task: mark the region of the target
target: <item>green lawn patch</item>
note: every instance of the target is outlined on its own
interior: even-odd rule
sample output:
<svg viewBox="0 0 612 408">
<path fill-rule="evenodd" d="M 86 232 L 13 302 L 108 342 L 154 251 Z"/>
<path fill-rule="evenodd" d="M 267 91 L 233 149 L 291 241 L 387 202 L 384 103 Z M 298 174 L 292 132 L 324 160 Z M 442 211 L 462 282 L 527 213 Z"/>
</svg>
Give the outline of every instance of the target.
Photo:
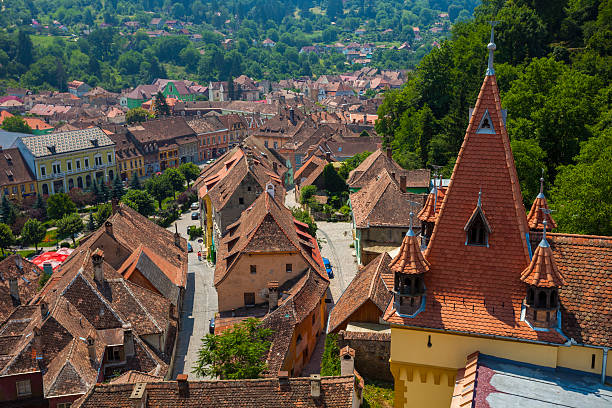
<svg viewBox="0 0 612 408">
<path fill-rule="evenodd" d="M 40 247 L 52 247 L 56 246 L 57 242 L 57 230 L 49 230 L 46 235 L 42 242 L 37 245 Z"/>
<path fill-rule="evenodd" d="M 376 381 L 365 380 L 364 401 L 364 408 L 393 408 L 394 404 L 394 385 L 391 383 Z"/>
<path fill-rule="evenodd" d="M 34 250 L 21 250 L 23 251 L 18 251 L 16 252 L 24 258 L 28 258 L 36 253 L 36 251 Z"/>
</svg>

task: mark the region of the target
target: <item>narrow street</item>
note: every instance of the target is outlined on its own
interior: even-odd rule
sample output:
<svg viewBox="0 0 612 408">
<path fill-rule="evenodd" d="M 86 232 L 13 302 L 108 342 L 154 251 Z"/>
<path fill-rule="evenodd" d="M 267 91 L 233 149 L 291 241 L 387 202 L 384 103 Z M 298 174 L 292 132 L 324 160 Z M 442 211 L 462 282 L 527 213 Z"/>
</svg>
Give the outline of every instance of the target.
<svg viewBox="0 0 612 408">
<path fill-rule="evenodd" d="M 189 241 L 194 251 L 188 254 L 189 263 L 186 289 L 181 316 L 181 329 L 179 335 L 174 367 L 173 378 L 182 373 L 188 374 L 192 378 L 196 377 L 191 371 L 198 358 L 198 350 L 201 344 L 201 340 L 209 331 L 209 321 L 217 311 L 217 295 L 213 283 L 214 269 L 204 260 L 198 262 L 197 253 L 200 244 L 196 241 Z M 199 220 L 191 220 L 191 211 L 182 215 L 176 223 L 180 234 L 188 239 L 187 227 L 191 225 L 199 225 Z M 173 224 L 167 229 L 173 232 L 175 231 L 175 225 Z"/>
</svg>

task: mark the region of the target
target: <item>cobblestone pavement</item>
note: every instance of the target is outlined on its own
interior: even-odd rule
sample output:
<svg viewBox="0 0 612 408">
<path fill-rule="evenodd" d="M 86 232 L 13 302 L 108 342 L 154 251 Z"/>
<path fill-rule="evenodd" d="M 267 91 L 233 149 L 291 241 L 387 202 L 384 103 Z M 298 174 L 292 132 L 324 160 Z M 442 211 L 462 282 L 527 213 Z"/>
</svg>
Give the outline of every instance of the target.
<svg viewBox="0 0 612 408">
<path fill-rule="evenodd" d="M 322 256 L 329 259 L 334 273 L 334 278 L 330 280 L 330 289 L 333 301 L 336 302 L 355 276 L 358 267 L 356 261 L 355 250 L 349 246 L 353 242 L 352 235 L 351 223 L 345 222 L 326 222 L 320 221 L 316 223 L 318 227 L 317 234 L 317 238 L 320 243 Z"/>
<path fill-rule="evenodd" d="M 201 340 L 209 331 L 209 321 L 218 310 L 217 294 L 213 284 L 214 268 L 205 261 L 198 261 L 197 254 L 198 249 L 201 244 L 196 241 L 189 241 L 195 251 L 188 254 L 189 260 L 187 282 L 181 317 L 181 325 L 174 365 L 173 378 L 182 373 L 188 374 L 193 379 L 195 375 L 191 371 L 198 358 L 198 350 L 201 344 Z M 188 239 L 187 227 L 191 225 L 199 225 L 199 220 L 191 220 L 190 212 L 181 215 L 181 219 L 176 222 L 180 234 Z M 174 224 L 167 229 L 174 232 L 175 228 Z"/>
</svg>

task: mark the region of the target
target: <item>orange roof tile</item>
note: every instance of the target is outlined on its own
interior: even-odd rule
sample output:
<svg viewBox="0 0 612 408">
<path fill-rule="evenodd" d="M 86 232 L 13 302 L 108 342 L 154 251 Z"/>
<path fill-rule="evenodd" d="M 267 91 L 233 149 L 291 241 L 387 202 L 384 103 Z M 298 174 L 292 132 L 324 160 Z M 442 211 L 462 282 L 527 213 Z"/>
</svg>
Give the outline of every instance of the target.
<svg viewBox="0 0 612 408">
<path fill-rule="evenodd" d="M 521 276 L 521 280 L 529 285 L 540 287 L 559 287 L 565 285 L 565 279 L 555 262 L 553 252 L 544 234 L 542 239 L 534 253 L 530 264 L 523 272 Z M 546 221 L 544 221 L 543 230 L 546 228 Z"/>
<path fill-rule="evenodd" d="M 425 257 L 430 264 L 430 270 L 425 276 L 427 295 L 425 310 L 412 318 L 398 316 L 390 303 L 384 317 L 395 324 L 485 335 L 503 336 L 528 340 L 562 343 L 567 340 L 557 331 L 535 331 L 519 318 L 526 289 L 520 279 L 521 273 L 529 264 L 528 228 L 515 166 L 504 121 L 495 75 L 487 75 L 484 80 L 459 153 L 454 169 Z M 465 225 L 474 211 L 474 200 L 482 190 L 482 207 L 492 231 L 488 238 L 488 246 L 476 246 L 466 245 Z M 479 130 L 482 118 L 489 117 L 490 125 L 487 130 Z"/>
<path fill-rule="evenodd" d="M 5 119 L 9 117 L 15 116 L 10 113 L 2 110 L 1 112 L 0 110 L 0 124 L 2 124 L 4 120 Z"/>
<path fill-rule="evenodd" d="M 544 219 L 547 223 L 547 229 L 552 230 L 558 226 L 550 214 L 549 208 L 543 190 L 544 179 L 542 177 L 540 180 L 541 185 L 539 194 L 534 201 L 527 217 L 529 228 L 533 230 L 544 230 Z"/>
<path fill-rule="evenodd" d="M 439 187 L 429 193 L 425 205 L 417 215 L 417 218 L 422 221 L 427 222 L 435 222 L 440 210 L 446 190 L 446 188 L 441 188 Z"/>
<path fill-rule="evenodd" d="M 402 242 L 398 255 L 393 259 L 389 265 L 391 271 L 406 274 L 421 274 L 427 272 L 430 266 L 428 261 L 424 259 L 418 240 L 412 228 L 412 221 L 413 213 L 411 213 L 411 225 Z"/>
<path fill-rule="evenodd" d="M 30 117 L 24 117 L 23 120 L 33 129 L 42 130 L 53 129 L 53 126 L 51 126 L 42 120 L 38 118 Z"/>
</svg>

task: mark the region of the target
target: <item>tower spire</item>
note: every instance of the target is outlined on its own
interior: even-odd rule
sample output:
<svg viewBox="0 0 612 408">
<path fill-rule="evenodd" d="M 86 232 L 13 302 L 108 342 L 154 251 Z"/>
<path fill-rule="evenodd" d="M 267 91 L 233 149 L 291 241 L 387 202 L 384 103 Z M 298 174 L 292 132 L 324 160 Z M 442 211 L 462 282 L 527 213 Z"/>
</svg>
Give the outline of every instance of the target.
<svg viewBox="0 0 612 408">
<path fill-rule="evenodd" d="M 540 179 L 540 191 L 538 196 L 536 197 L 539 198 L 545 198 L 544 193 L 544 169 L 542 169 L 542 175 Z"/>
<path fill-rule="evenodd" d="M 407 233 L 405 234 L 408 236 L 415 236 L 415 234 L 413 230 L 413 221 L 414 213 L 411 211 L 409 215 L 410 219 L 409 229 Z"/>
<path fill-rule="evenodd" d="M 493 67 L 493 64 L 494 58 L 493 54 L 496 49 L 496 45 L 494 42 L 494 29 L 495 25 L 499 22 L 495 21 L 490 21 L 491 29 L 490 41 L 488 45 L 487 46 L 488 51 L 489 49 L 488 67 L 486 73 L 487 76 L 490 76 L 495 75 L 495 71 Z"/>
</svg>

